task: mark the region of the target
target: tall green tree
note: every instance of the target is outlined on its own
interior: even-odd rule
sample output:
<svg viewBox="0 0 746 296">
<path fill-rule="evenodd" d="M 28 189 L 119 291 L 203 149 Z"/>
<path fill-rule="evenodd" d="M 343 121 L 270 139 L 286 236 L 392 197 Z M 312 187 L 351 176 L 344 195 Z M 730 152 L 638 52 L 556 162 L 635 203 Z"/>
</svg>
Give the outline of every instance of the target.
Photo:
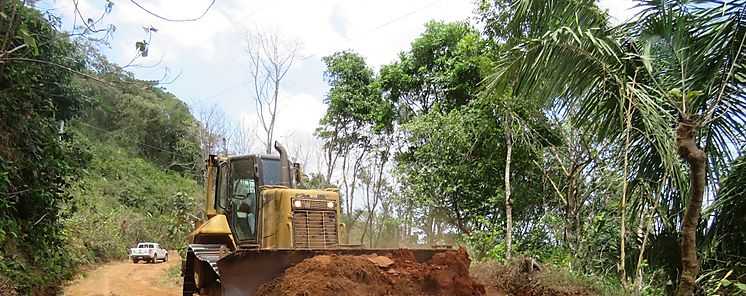
<svg viewBox="0 0 746 296">
<path fill-rule="evenodd" d="M 642 9 L 634 20 L 613 28 L 607 24 L 605 15 L 599 12 L 593 1 L 549 1 L 520 0 L 515 2 L 514 18 L 507 25 L 514 28 L 544 24 L 536 38 L 525 39 L 503 59 L 503 64 L 491 81 L 496 89 L 512 86 L 518 95 L 534 94 L 581 106 L 576 121 L 591 128 L 601 137 L 617 141 L 625 134 L 624 105 L 632 105 L 633 143 L 638 143 L 631 157 L 640 157 L 642 150 L 653 151 L 673 173 L 677 168 L 676 155 L 688 168 L 688 188 L 681 188 L 682 193 L 687 193 L 685 213 L 681 221 L 681 258 L 683 265 L 677 295 L 689 295 L 693 293 L 699 268 L 696 253 L 696 239 L 703 197 L 708 184 L 717 184 L 719 174 L 732 157 L 732 146 L 738 146 L 743 136 L 743 120 L 746 115 L 746 68 L 744 64 L 746 29 L 745 1 L 724 2 L 714 6 L 699 4 L 693 1 L 654 0 L 637 2 Z"/>
<path fill-rule="evenodd" d="M 400 54 L 398 60 L 382 67 L 377 82 L 380 87 L 384 100 L 393 111 L 393 124 L 403 124 L 418 121 L 405 129 L 397 129 L 399 142 L 398 166 L 407 185 L 406 190 L 413 192 L 410 185 L 428 187 L 434 185 L 421 177 L 417 168 L 438 156 L 432 152 L 442 147 L 430 147 L 418 152 L 419 147 L 430 142 L 430 129 L 443 124 L 445 129 L 450 119 L 440 117 L 454 118 L 459 116 L 447 114 L 478 99 L 480 90 L 478 85 L 492 69 L 491 50 L 475 28 L 466 22 L 444 22 L 432 21 L 425 24 L 425 31 L 411 43 L 411 48 Z M 427 240 L 431 240 L 444 230 L 444 224 L 461 229 L 455 222 L 462 223 L 461 219 L 454 219 L 448 215 L 448 207 L 441 206 L 452 202 L 444 196 L 441 200 L 434 199 L 437 194 L 433 192 L 416 191 L 422 194 L 415 198 L 408 198 L 407 213 L 403 215 L 412 222 L 416 212 L 419 226 L 426 232 Z M 433 201 L 437 202 L 437 207 L 429 203 Z M 413 204 L 421 208 L 414 209 Z M 469 220 L 474 217 L 462 217 Z"/>
<path fill-rule="evenodd" d="M 425 24 L 425 32 L 412 42 L 410 51 L 400 53 L 399 60 L 381 68 L 379 82 L 385 99 L 394 106 L 396 113 L 396 120 L 403 123 L 416 116 L 434 111 L 445 113 L 457 107 L 465 105 L 479 95 L 479 84 L 493 67 L 490 57 L 491 48 L 474 27 L 465 22 L 456 22 L 448 23 L 432 21 Z"/>
<path fill-rule="evenodd" d="M 507 207 L 511 207 L 516 250 L 524 251 L 528 248 L 542 248 L 538 245 L 522 244 L 522 240 L 533 235 L 543 238 L 542 242 L 547 242 L 544 226 L 536 223 L 542 215 L 542 198 L 548 194 L 548 188 L 542 185 L 542 169 L 534 165 L 539 156 L 536 149 L 527 144 L 516 134 L 510 158 L 504 136 L 506 127 L 502 119 L 507 110 L 503 109 L 490 97 L 483 97 L 444 115 L 438 112 L 417 116 L 403 126 L 408 142 L 418 146 L 409 153 L 398 156 L 397 170 L 401 176 L 403 184 L 407 184 L 403 196 L 403 205 L 415 205 L 419 224 L 425 233 L 428 242 L 435 243 L 446 234 L 455 232 L 468 236 L 478 236 L 488 230 L 500 233 L 500 237 L 495 237 L 488 241 L 472 241 L 475 249 L 481 250 L 506 246 L 507 240 L 502 238 L 507 225 Z M 529 116 L 530 112 L 517 104 L 513 107 L 511 115 L 515 121 L 526 118 L 525 123 L 535 130 L 541 130 L 545 135 L 550 134 L 540 117 Z M 510 185 L 511 194 L 517 198 L 506 203 L 506 192 L 504 188 L 506 178 L 521 181 Z M 509 158 L 511 163 L 506 175 L 506 165 Z"/>
<path fill-rule="evenodd" d="M 325 182 L 330 183 L 337 161 L 341 160 L 341 176 L 345 201 L 345 211 L 348 227 L 352 228 L 357 221 L 357 216 L 353 212 L 360 176 L 370 155 L 381 149 L 388 151 L 390 145 L 383 140 L 392 132 L 392 110 L 389 104 L 383 103 L 373 70 L 367 66 L 364 58 L 355 52 L 343 51 L 323 58 L 327 68 L 324 73 L 324 78 L 330 87 L 324 102 L 329 106 L 315 134 L 323 141 L 327 164 Z M 367 225 L 372 227 L 371 221 L 372 211 L 376 204 L 369 208 Z M 363 237 L 367 233 L 372 244 L 372 231 L 367 231 L 367 226 L 363 232 Z M 380 166 L 388 160 L 388 153 Z M 348 230 L 348 241 L 350 233 Z"/>
<path fill-rule="evenodd" d="M 89 154 L 74 133 L 59 134 L 60 128 L 90 103 L 74 84 L 73 72 L 83 69 L 82 59 L 74 53 L 74 47 L 67 39 L 61 38 L 53 26 L 41 13 L 19 1 L 2 1 L 0 5 L 0 129 L 0 219 L 0 284 L 9 279 L 22 293 L 35 294 L 61 281 L 72 273 L 69 253 L 65 250 L 64 240 L 65 234 L 61 223 L 64 204 L 73 197 L 65 190 L 78 175 L 79 170 L 89 159 Z M 33 275 L 46 274 L 45 278 Z"/>
</svg>

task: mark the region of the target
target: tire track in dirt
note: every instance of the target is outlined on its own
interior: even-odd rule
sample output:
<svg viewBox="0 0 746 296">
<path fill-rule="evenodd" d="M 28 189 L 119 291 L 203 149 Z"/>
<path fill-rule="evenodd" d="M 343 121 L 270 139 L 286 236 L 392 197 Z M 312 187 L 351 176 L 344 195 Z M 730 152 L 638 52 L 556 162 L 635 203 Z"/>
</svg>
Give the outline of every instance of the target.
<svg viewBox="0 0 746 296">
<path fill-rule="evenodd" d="M 87 277 L 81 277 L 64 285 L 63 296 L 100 296 L 133 295 L 151 296 L 168 295 L 176 296 L 181 295 L 181 284 L 169 277 L 169 270 L 180 263 L 181 259 L 176 252 L 170 250 L 168 262 L 154 264 L 150 263 L 142 263 L 135 264 L 130 261 L 123 261 L 111 262 L 87 272 Z"/>
</svg>

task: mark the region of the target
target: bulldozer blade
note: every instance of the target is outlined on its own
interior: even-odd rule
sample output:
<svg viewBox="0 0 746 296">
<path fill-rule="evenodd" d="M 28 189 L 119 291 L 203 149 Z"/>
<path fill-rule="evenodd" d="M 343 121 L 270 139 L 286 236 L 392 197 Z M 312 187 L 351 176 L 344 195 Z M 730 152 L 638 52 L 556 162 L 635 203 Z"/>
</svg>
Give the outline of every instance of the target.
<svg viewBox="0 0 746 296">
<path fill-rule="evenodd" d="M 308 258 L 320 255 L 364 255 L 373 254 L 384 255 L 388 253 L 394 253 L 398 249 L 273 249 L 258 250 L 238 250 L 217 261 L 223 296 L 242 296 L 253 295 L 262 284 L 272 280 L 288 268 Z M 410 249 L 418 262 L 426 262 L 437 253 L 449 250 L 447 249 Z"/>
</svg>

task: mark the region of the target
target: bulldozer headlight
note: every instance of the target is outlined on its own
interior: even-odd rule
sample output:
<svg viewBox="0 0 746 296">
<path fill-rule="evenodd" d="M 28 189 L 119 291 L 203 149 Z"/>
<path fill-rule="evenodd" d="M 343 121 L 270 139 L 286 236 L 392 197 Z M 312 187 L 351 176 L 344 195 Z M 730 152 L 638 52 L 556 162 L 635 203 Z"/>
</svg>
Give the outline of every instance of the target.
<svg viewBox="0 0 746 296">
<path fill-rule="evenodd" d="M 302 202 L 299 200 L 294 200 L 293 205 L 294 207 L 298 208 L 302 207 Z"/>
<path fill-rule="evenodd" d="M 327 201 L 327 207 L 329 208 L 333 208 L 335 207 L 335 203 L 333 201 L 329 201 L 328 203 Z"/>
</svg>

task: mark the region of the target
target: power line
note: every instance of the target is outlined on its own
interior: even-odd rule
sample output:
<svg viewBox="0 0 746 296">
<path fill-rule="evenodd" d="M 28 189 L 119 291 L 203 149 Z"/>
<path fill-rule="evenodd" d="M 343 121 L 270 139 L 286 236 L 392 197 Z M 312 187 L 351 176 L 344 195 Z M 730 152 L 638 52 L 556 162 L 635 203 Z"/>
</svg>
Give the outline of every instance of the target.
<svg viewBox="0 0 746 296">
<path fill-rule="evenodd" d="M 360 37 L 376 31 L 391 24 L 399 21 L 414 14 L 437 4 L 444 0 L 437 0 L 417 9 L 411 11 L 405 14 L 393 19 L 386 22 L 376 27 L 338 43 L 331 47 L 329 49 L 337 48 L 340 45 L 347 43 Z M 323 52 L 328 51 L 328 49 L 327 50 L 320 51 L 313 54 L 305 57 L 301 59 L 302 62 L 313 57 Z"/>
<path fill-rule="evenodd" d="M 236 85 L 235 85 L 227 89 L 225 89 L 213 95 L 207 96 L 195 101 L 192 103 L 199 104 L 205 101 L 222 95 L 233 91 L 245 85 L 249 84 L 250 81 L 246 81 Z"/>
<path fill-rule="evenodd" d="M 175 56 L 174 59 L 177 59 L 181 57 L 192 50 L 203 46 L 216 37 L 231 28 L 235 27 L 235 25 L 239 25 L 266 8 L 271 5 L 279 2 L 283 0 L 275 1 L 270 0 L 262 5 L 257 9 L 245 16 L 240 19 L 238 23 L 233 26 L 228 26 L 216 32 L 207 38 L 199 42 L 194 45 L 188 47 Z M 155 70 L 145 74 L 148 75 L 154 73 L 159 70 Z"/>
<path fill-rule="evenodd" d="M 204 17 L 207 13 L 213 6 L 215 4 L 215 0 L 212 0 L 212 1 L 199 17 L 187 19 L 172 19 L 164 17 L 147 9 L 139 3 L 133 0 L 130 0 L 130 2 L 149 14 L 156 17 L 166 21 L 173 22 L 187 22 L 196 21 Z"/>
<path fill-rule="evenodd" d="M 104 132 L 98 136 L 109 134 L 120 131 L 127 128 L 131 127 L 133 126 L 128 126 L 124 128 L 117 130 L 110 131 L 102 128 L 97 127 L 87 123 L 81 121 L 80 123 L 87 126 L 100 131 Z M 134 140 L 135 139 L 125 138 L 121 138 L 132 142 L 141 145 L 155 149 L 164 152 L 174 152 L 171 150 L 169 150 L 154 146 Z"/>
<path fill-rule="evenodd" d="M 232 87 L 216 94 L 204 98 L 201 100 L 206 100 L 214 98 L 237 89 L 242 86 L 249 84 L 249 81 L 246 81 Z"/>
</svg>

